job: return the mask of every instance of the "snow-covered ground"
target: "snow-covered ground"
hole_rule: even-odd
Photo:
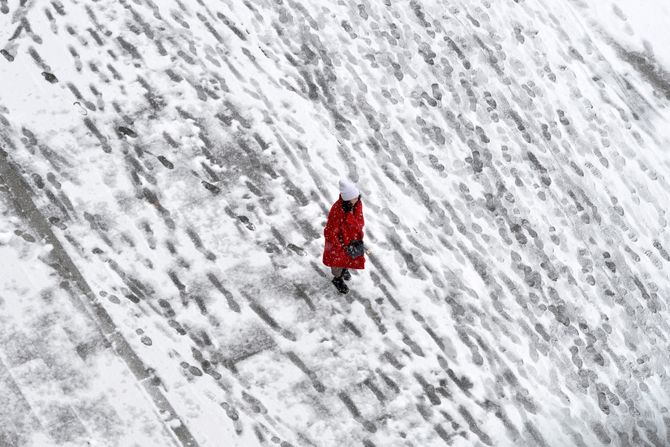
[[[669,167],[670,34],[664,29],[670,10],[663,2],[507,1],[369,1],[268,0],[248,1],[124,0],[74,1],[0,0],[0,396],[12,405],[0,405],[0,446],[461,446],[670,445],[669,238],[666,210],[670,204]],[[366,212],[367,269],[354,273],[348,295],[338,295],[321,260],[323,227],[342,175],[358,182]]]

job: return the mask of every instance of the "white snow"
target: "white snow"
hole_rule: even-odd
[[[333,446],[534,445],[663,444],[668,442],[668,262],[668,121],[670,38],[664,30],[670,7],[659,0],[639,2],[344,2],[326,4],[312,0],[273,2],[24,2],[0,0],[0,44],[15,60],[0,56],[0,147],[30,189],[29,194],[91,290],[87,297],[74,277],[63,278],[53,263],[60,248],[46,242],[14,206],[18,184],[5,185],[0,196],[0,387],[18,403],[18,412],[0,411],[0,441],[26,445],[301,445]],[[350,295],[338,296],[321,261],[323,228],[341,176],[353,177],[362,192],[369,252],[365,271],[353,272]],[[57,83],[47,83],[41,72],[56,74]]]

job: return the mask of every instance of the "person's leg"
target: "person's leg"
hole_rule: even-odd
[[[351,278],[351,274],[348,269],[343,269],[342,276],[342,277],[345,281],[349,281]]]
[[[342,278],[342,276],[344,269],[342,268],[331,267],[331,271],[335,277],[332,280],[332,282],[340,293],[346,294],[349,290],[347,286]]]

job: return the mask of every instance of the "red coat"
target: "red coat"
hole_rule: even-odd
[[[364,222],[362,201],[359,199],[356,203],[352,211],[345,212],[342,206],[343,201],[341,197],[333,204],[328,215],[328,220],[324,229],[325,245],[323,256],[323,262],[326,266],[333,267],[351,269],[364,269],[365,261],[365,255],[353,259],[345,252],[344,247],[354,240],[363,240],[364,235],[363,230]]]

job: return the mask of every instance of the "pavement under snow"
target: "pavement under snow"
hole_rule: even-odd
[[[670,445],[670,235],[668,231],[670,114],[670,7],[661,1],[503,0],[454,1],[184,0],[0,0],[0,429],[0,446],[191,446],[523,446]],[[338,295],[321,260],[325,219],[342,175],[357,181],[365,204],[366,242],[371,248],[366,270],[354,272],[348,295]]]

